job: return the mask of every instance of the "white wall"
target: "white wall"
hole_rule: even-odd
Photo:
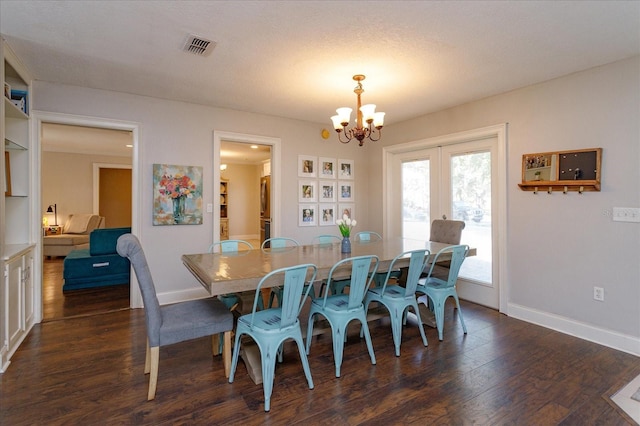
[[[141,214],[142,225],[137,234],[143,244],[159,295],[160,303],[205,295],[202,287],[180,262],[181,254],[203,252],[220,234],[213,231],[213,215],[205,213],[203,225],[179,226],[152,226],[152,167],[153,163],[202,166],[204,183],[203,205],[213,203],[212,168],[214,151],[213,130],[281,138],[282,143],[281,164],[272,164],[272,168],[280,167],[282,175],[280,186],[282,204],[280,223],[282,235],[293,237],[304,243],[310,242],[315,234],[327,232],[327,228],[311,227],[299,228],[297,217],[297,154],[349,159],[353,158],[356,176],[355,186],[359,194],[367,194],[368,168],[363,153],[366,148],[358,147],[357,143],[342,145],[333,136],[327,140],[320,138],[322,128],[330,128],[330,123],[320,124],[300,121],[114,92],[36,81],[34,85],[33,108],[38,111],[69,114],[139,123],[140,129],[138,150],[142,163],[140,172]],[[363,228],[367,226],[367,200],[365,196],[356,197],[356,211]]]
[[[508,122],[508,161],[507,228],[499,232],[507,232],[508,272],[509,314],[640,354],[640,224],[612,222],[612,206],[640,207],[640,58],[635,57],[425,116],[388,127],[381,142],[386,146]],[[522,154],[528,153],[603,147],[602,192],[537,194],[520,190]],[[382,166],[382,145],[369,145],[370,168]],[[369,199],[381,198],[382,178],[372,173]],[[605,287],[605,302],[593,301],[593,286]],[[370,224],[375,228],[382,228],[382,216],[374,216]]]
[[[93,213],[93,163],[118,164],[131,164],[131,158],[99,155],[89,155],[55,152],[42,152],[41,183],[42,205],[46,212],[47,205],[57,204],[58,218],[58,225],[64,225],[70,214],[87,213]],[[54,219],[52,215],[47,215],[49,224],[53,224]]]

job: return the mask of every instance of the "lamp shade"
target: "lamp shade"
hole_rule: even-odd
[[[351,108],[345,107],[341,107],[336,110],[337,113],[339,117],[341,123],[349,123],[350,121],[350,117],[352,110]]]
[[[373,125],[378,128],[379,128],[383,127],[384,123],[384,120],[385,112],[378,112],[374,114],[373,121]]]
[[[374,118],[375,111],[376,105],[374,104],[367,104],[360,107],[360,111],[361,111],[363,116],[363,120],[367,121],[375,119]]]

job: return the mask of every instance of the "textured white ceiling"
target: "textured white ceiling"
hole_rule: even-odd
[[[389,124],[639,54],[640,50],[640,1],[208,1],[0,1],[0,31],[37,79],[184,101],[305,120],[330,126],[329,118],[338,106],[355,107],[352,74],[365,73],[363,102],[377,104]],[[218,45],[209,57],[199,57],[180,50],[190,33],[215,41]]]

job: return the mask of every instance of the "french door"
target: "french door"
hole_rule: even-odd
[[[498,137],[481,136],[474,140],[455,141],[437,146],[428,144],[414,145],[387,156],[388,184],[402,191],[386,191],[398,194],[387,197],[390,216],[395,224],[387,226],[390,235],[400,235],[406,238],[428,238],[432,220],[444,218],[465,221],[465,227],[462,233],[461,243],[476,248],[476,255],[466,259],[459,274],[458,291],[459,297],[496,309],[500,307],[500,287],[498,258],[499,246],[497,214],[498,208],[498,178],[499,148]]]

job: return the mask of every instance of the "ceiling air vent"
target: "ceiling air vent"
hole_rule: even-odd
[[[215,41],[208,40],[198,36],[193,35],[189,35],[187,40],[184,46],[184,50],[199,56],[208,56],[215,47],[216,45]]]

